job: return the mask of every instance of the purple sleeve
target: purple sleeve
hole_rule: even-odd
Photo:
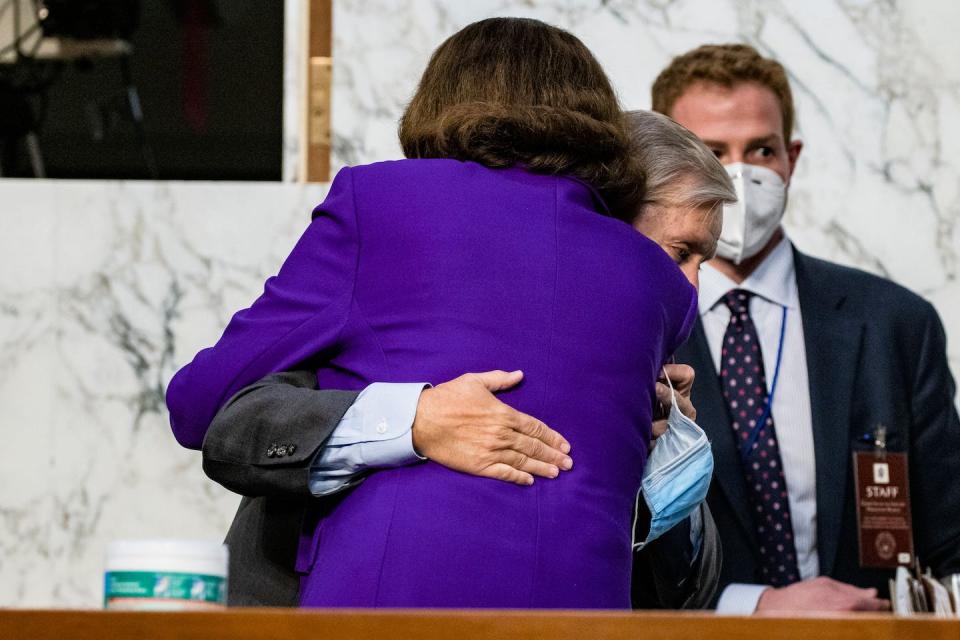
[[[309,358],[334,346],[348,317],[353,290],[357,259],[357,241],[352,179],[349,169],[344,169],[336,177],[325,200],[314,212],[314,218],[277,274],[266,281],[263,294],[248,308],[235,313],[217,344],[199,352],[191,362],[178,371],[169,384],[166,396],[172,430],[179,443],[188,448],[199,449],[210,423],[218,410],[234,393],[270,373],[289,369]]]
[[[685,281],[690,296],[688,306],[681,313],[680,318],[682,318],[672,342],[672,347],[668,356],[670,356],[686,342],[691,334],[699,315],[698,294],[697,290],[691,285]]]
[[[664,333],[662,345],[664,349],[662,354],[661,367],[670,361],[675,352],[688,340],[699,316],[698,295],[697,289],[691,285],[678,269],[670,271],[669,277],[665,278],[663,295]]]

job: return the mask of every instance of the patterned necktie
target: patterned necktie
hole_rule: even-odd
[[[724,296],[723,301],[732,312],[723,340],[720,378],[741,455],[741,462],[746,481],[748,496],[757,534],[763,582],[775,587],[787,585],[800,580],[785,478],[772,415],[768,414],[751,448],[743,452],[757,423],[765,414],[767,395],[764,365],[756,328],[749,314],[749,303],[753,293],[735,288]]]

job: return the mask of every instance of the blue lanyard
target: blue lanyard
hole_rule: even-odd
[[[783,308],[778,350],[773,379],[770,392],[767,397],[765,409],[761,417],[755,424],[751,432],[749,437],[741,450],[741,455],[744,459],[749,455],[771,413],[774,396],[778,383],[781,366],[785,336],[785,331],[787,319],[787,307]]]

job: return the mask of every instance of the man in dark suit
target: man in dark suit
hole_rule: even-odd
[[[338,431],[345,439],[356,440],[350,433],[351,421],[382,423],[378,406],[356,392],[316,390],[316,376],[311,370],[274,374],[240,391],[218,412],[202,444],[204,468],[209,476],[244,497],[225,541],[230,549],[229,603],[233,606],[296,606],[300,578],[293,570],[302,521],[308,503],[334,506],[341,492],[363,479],[363,471],[351,465],[330,436]],[[414,397],[413,424],[418,449],[430,451],[435,461],[474,474],[506,480],[515,476],[508,472],[498,476],[483,468],[484,460],[506,452],[514,473],[535,469],[511,454],[524,450],[517,435],[529,433],[540,451],[528,453],[539,464],[548,465],[558,459],[563,440],[542,423],[501,403],[491,394],[520,382],[517,373],[490,372],[465,375]],[[691,545],[691,523],[686,521],[635,554],[633,605],[637,608],[704,608],[715,595],[721,562],[719,541],[710,511],[703,504],[697,518],[696,549]],[[317,475],[317,459],[327,469],[335,468],[343,474],[321,487],[308,479]],[[638,538],[644,537],[649,516],[638,518]],[[481,436],[496,433],[501,444],[487,446]],[[391,446],[391,437],[367,444]],[[367,460],[388,454],[364,451]],[[686,368],[673,365],[671,370],[687,376]],[[323,460],[325,451],[341,458]],[[688,412],[693,409],[685,399],[681,403]],[[680,382],[689,391],[689,376]],[[391,384],[379,389],[390,393]]]
[[[732,612],[882,608],[892,570],[860,567],[852,460],[854,450],[872,450],[878,426],[886,427],[886,450],[907,453],[916,557],[939,576],[960,571],[960,496],[953,464],[960,454],[960,424],[954,403],[955,386],[946,362],[944,329],[933,307],[918,296],[882,278],[805,256],[792,246],[780,225],[789,182],[803,145],[792,138],[793,104],[784,68],[745,45],[704,46],[676,58],[659,76],[653,88],[653,106],[697,134],[740,181],[738,205],[726,211],[717,257],[702,269],[700,281],[700,322],[677,358],[697,371],[693,392],[699,423],[711,438],[716,462],[714,481],[708,499],[719,529],[725,556],[718,610]]]

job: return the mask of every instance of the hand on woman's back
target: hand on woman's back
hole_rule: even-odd
[[[525,485],[533,484],[535,475],[547,478],[556,478],[560,471],[572,468],[569,443],[558,433],[539,420],[516,410],[497,399],[493,393],[515,387],[522,380],[523,372],[490,371],[482,373],[470,373],[423,391],[418,404],[412,432],[414,448],[421,455],[448,468],[470,474]]]

